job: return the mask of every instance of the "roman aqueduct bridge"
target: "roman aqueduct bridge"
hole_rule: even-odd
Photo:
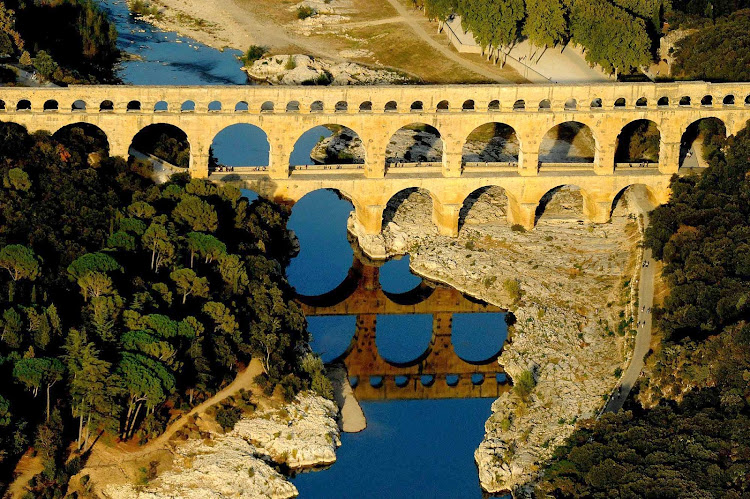
[[[544,194],[561,185],[580,186],[586,220],[607,222],[616,196],[630,185],[645,185],[654,203],[666,202],[670,175],[680,172],[680,146],[687,127],[703,118],[717,118],[724,123],[728,136],[740,132],[750,118],[750,83],[713,84],[702,82],[677,83],[616,83],[577,85],[501,85],[296,87],[276,86],[73,86],[62,88],[3,88],[0,92],[0,120],[22,124],[30,131],[43,130],[54,132],[66,126],[82,122],[97,126],[107,135],[110,153],[127,157],[135,134],[151,124],[170,124],[185,132],[190,146],[190,171],[194,177],[208,177],[209,149],[216,135],[231,124],[251,124],[263,130],[270,145],[267,169],[237,168],[231,173],[216,173],[217,180],[239,180],[264,195],[295,202],[308,193],[321,188],[335,188],[353,201],[359,222],[367,234],[381,231],[383,212],[391,196],[406,188],[423,188],[430,192],[434,202],[433,218],[442,234],[457,234],[459,213],[465,199],[478,188],[496,185],[505,189],[509,202],[508,221],[533,228],[536,210]],[[319,125],[342,125],[358,133],[367,155],[361,168],[343,165],[324,170],[291,168],[289,158],[296,142],[304,132]],[[437,128],[444,147],[441,164],[408,164],[396,169],[387,167],[386,148],[396,130],[416,122]],[[554,126],[575,121],[590,128],[595,142],[594,162],[585,164],[538,162],[541,140]],[[518,160],[510,163],[466,164],[462,158],[463,147],[472,130],[487,123],[503,123],[513,128],[519,143]],[[614,163],[618,139],[625,126],[638,120],[651,120],[660,131],[659,162],[648,169]]]

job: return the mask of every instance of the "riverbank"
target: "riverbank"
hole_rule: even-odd
[[[640,234],[634,219],[627,214],[628,196],[616,207],[611,224],[593,225],[579,221],[583,201],[575,190],[562,189],[554,196],[534,231],[513,231],[503,219],[506,202],[502,189],[494,188],[477,197],[470,211],[464,210],[464,224],[457,239],[440,236],[431,222],[431,197],[418,191],[404,197],[398,207],[389,206],[384,216],[388,223],[381,236],[357,236],[365,252],[373,256],[410,253],[412,271],[429,279],[444,282],[472,296],[512,311],[516,318],[509,342],[498,360],[513,380],[529,369],[537,382],[528,399],[511,392],[502,395],[493,405],[493,414],[485,424],[486,437],[475,453],[482,488],[489,492],[518,491],[531,482],[555,449],[572,433],[576,421],[596,414],[617,382],[616,369],[624,369],[633,338],[626,318],[630,317],[631,285],[629,277],[635,273]],[[349,229],[356,236],[360,232],[352,220]]]
[[[286,54],[303,54],[334,63],[354,63],[372,70],[392,71],[426,83],[519,83],[527,81],[511,68],[490,65],[479,55],[458,55],[444,36],[437,32],[437,23],[432,23],[417,11],[401,11],[404,7],[395,1],[380,2],[375,0],[305,0],[281,5],[275,0],[233,0],[212,4],[196,0],[151,0],[159,14],[143,16],[143,20],[165,31],[175,31],[206,45],[220,49],[227,47],[244,51],[253,45],[266,47],[271,55]]]

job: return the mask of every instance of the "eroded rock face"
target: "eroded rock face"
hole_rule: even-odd
[[[146,486],[139,488],[132,485],[111,485],[104,488],[104,496],[111,499],[154,499],[183,498],[189,499],[260,498],[284,499],[298,496],[297,488],[272,467],[273,462],[297,468],[335,463],[335,449],[340,445],[336,405],[332,402],[307,392],[297,396],[295,401],[278,409],[267,409],[239,421],[233,430],[225,434],[212,433],[210,438],[201,440],[189,440],[174,447],[172,469],[161,474]]]
[[[255,61],[251,66],[243,68],[251,78],[268,82],[272,84],[289,85],[313,84],[332,85],[353,85],[402,83],[406,80],[398,74],[387,70],[371,69],[355,63],[343,62],[338,63],[324,60],[305,55],[296,54],[294,55],[278,55],[265,57]]]
[[[537,385],[525,401],[512,392],[503,394],[493,405],[493,414],[485,424],[486,436],[475,455],[482,487],[489,492],[511,491],[520,496],[559,445],[573,432],[575,420],[595,415],[617,382],[614,370],[624,366],[634,338],[628,331],[623,337],[616,333],[622,310],[626,319],[632,313],[631,286],[623,286],[636,272],[640,235],[635,218],[627,213],[641,204],[627,193],[615,209],[611,223],[599,225],[583,223],[581,194],[574,188],[559,189],[545,200],[547,207],[533,231],[512,230],[504,219],[507,203],[501,187],[476,193],[462,209],[459,238],[440,236],[431,221],[432,202],[428,192],[413,191],[387,208],[384,217],[387,223],[381,235],[363,236],[354,217],[349,222],[365,253],[379,258],[410,252],[412,270],[430,279],[447,283],[473,296],[513,311],[518,322],[512,328],[510,341],[498,360],[512,380],[528,369],[534,372]]]

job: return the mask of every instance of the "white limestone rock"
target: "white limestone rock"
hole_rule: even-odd
[[[339,85],[385,84],[402,83],[407,80],[396,72],[380,69],[371,69],[355,63],[344,62],[338,63],[305,55],[294,54],[268,56],[255,61],[248,67],[243,68],[252,79],[259,80],[278,85],[322,84]]]

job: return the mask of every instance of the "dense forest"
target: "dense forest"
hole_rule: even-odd
[[[609,73],[630,73],[654,61],[666,21],[670,30],[683,26],[698,30],[694,37],[685,41],[678,47],[679,67],[678,75],[685,78],[703,78],[721,80],[747,80],[747,61],[750,36],[747,29],[748,13],[726,19],[737,10],[750,8],[750,0],[724,0],[717,2],[710,0],[413,0],[415,4],[423,8],[430,18],[444,21],[453,14],[460,15],[464,29],[473,33],[476,40],[489,53],[500,57],[503,51],[525,38],[538,47],[550,47],[570,41],[584,48],[587,61],[600,66]],[[710,64],[702,64],[710,59]]]
[[[0,55],[15,65],[35,72],[44,79],[62,84],[108,82],[115,81],[114,65],[120,55],[116,46],[117,32],[114,24],[94,0],[4,0],[0,5]],[[14,82],[16,78],[10,69],[5,69],[0,76],[5,83]]]
[[[170,418],[207,398],[230,380],[254,356],[262,362],[268,374],[258,380],[270,393],[276,386],[288,397],[310,386],[329,396],[331,388],[321,371],[322,363],[310,361],[305,319],[284,276],[291,246],[286,226],[289,210],[262,199],[249,203],[237,189],[179,175],[161,186],[151,182],[149,165],[100,154],[106,147],[77,127],[55,136],[44,133],[28,134],[22,126],[0,122],[0,374],[5,381],[0,389],[0,466],[5,480],[20,454],[32,444],[46,467],[34,483],[34,497],[56,497],[80,462],[75,456],[102,433],[142,442],[162,431]]]
[[[660,346],[647,358],[648,374],[637,387],[637,395],[629,400],[628,410],[583,423],[563,447],[557,448],[554,460],[538,487],[537,496],[571,497],[748,497],[750,490],[750,312],[750,126],[713,152],[710,166],[701,176],[673,177],[671,202],[653,210],[645,242],[665,265],[663,273],[670,291],[657,315],[657,328],[662,336]]]

